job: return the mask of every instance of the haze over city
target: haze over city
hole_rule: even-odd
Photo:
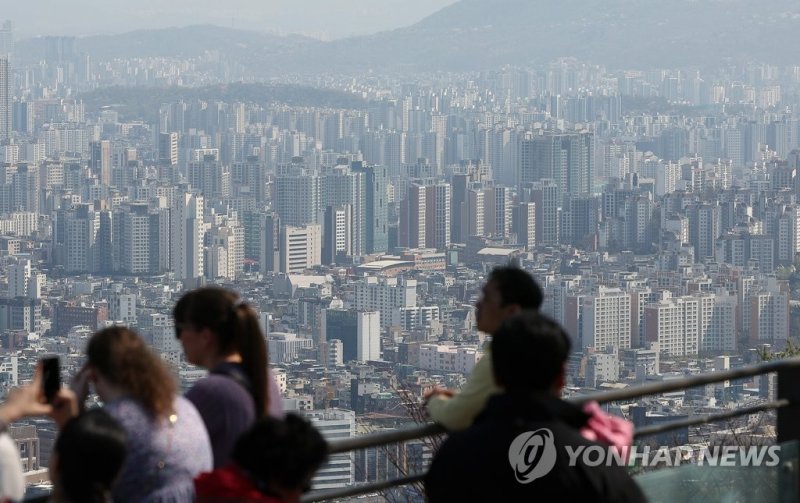
[[[546,396],[582,418],[584,402],[611,391],[618,399],[588,411],[636,433],[635,446],[699,451],[726,444],[779,447],[796,438],[789,388],[757,365],[800,353],[800,8],[797,0],[346,0],[71,2],[6,0],[0,12],[0,397],[32,380],[39,360],[55,355],[64,383],[85,374],[87,345],[108,327],[129,327],[175,378],[182,396],[219,372],[191,341],[219,341],[230,314],[247,316],[268,361],[269,407],[303,416],[331,442],[436,423],[448,431],[478,427],[508,397],[492,360],[495,340],[518,311],[540,332],[556,336],[554,358],[560,358]],[[312,490],[347,490],[358,485],[375,500],[423,501],[423,485],[414,483],[373,490],[369,484],[427,473],[443,439],[424,431],[401,442],[336,453],[316,474]],[[689,454],[669,467],[637,459],[618,473],[653,501],[683,501],[668,489],[738,501],[771,501],[779,496],[777,471],[765,471],[765,484],[726,479],[713,488],[692,471],[701,461]],[[49,493],[53,482],[47,474],[58,428],[48,419],[14,416],[8,437],[17,443],[30,493]],[[210,304],[226,307],[205,325],[174,311],[179,302],[213,284],[230,291]],[[510,477],[528,461],[503,453],[497,478]],[[725,372],[742,372],[694,388],[685,380]],[[658,384],[659,392],[641,396],[642,386]],[[99,393],[86,396],[92,406],[104,401]],[[255,374],[263,381],[265,362],[259,360]]]
[[[77,36],[117,34],[136,30],[186,26],[197,24],[210,24],[241,29],[284,34],[303,34],[318,38],[332,39],[355,35],[363,35],[408,26],[456,0],[230,0],[223,2],[208,0],[176,0],[172,1],[146,0],[135,2],[109,2],[98,0],[76,0],[72,2],[53,0],[43,0],[34,2],[6,1],[3,6],[3,18],[18,20],[21,37],[48,35],[72,35]],[[26,18],[32,23],[19,23]]]

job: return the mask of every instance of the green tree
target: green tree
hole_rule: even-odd
[[[789,338],[785,347],[782,351],[774,352],[771,351],[765,347],[760,350],[760,356],[763,361],[769,361],[800,356],[800,345]]]

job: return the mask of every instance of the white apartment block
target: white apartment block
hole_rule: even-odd
[[[229,221],[228,224],[213,227],[208,233],[208,240],[209,244],[206,251],[206,277],[210,279],[221,278],[233,280],[244,269],[244,235],[243,228],[234,221]]]
[[[321,204],[321,180],[317,173],[309,170],[299,169],[293,169],[290,173],[278,175],[275,180],[275,209],[280,216],[281,220],[285,225],[298,226],[317,223]]]
[[[204,274],[204,200],[202,195],[191,193],[183,193],[176,196],[174,203],[171,209],[171,247],[170,251],[171,267],[177,279],[197,278]]]
[[[330,206],[336,207],[349,206],[350,210],[346,216],[347,220],[346,224],[340,227],[348,229],[349,239],[347,248],[352,250],[346,255],[362,255],[365,249],[366,229],[366,204],[365,177],[362,173],[351,172],[348,166],[336,166],[331,174],[321,178],[320,199],[321,197],[320,209]],[[338,242],[336,250],[344,250],[344,245],[341,249]]]
[[[328,441],[355,437],[355,412],[342,409],[319,410],[305,411],[303,414],[323,436]],[[354,483],[354,453],[350,451],[331,455],[328,460],[317,472],[312,482],[312,488],[316,490],[348,487]]]
[[[0,379],[6,383],[15,386],[19,384],[18,374],[19,368],[19,356],[6,356],[0,363]]]
[[[274,332],[269,334],[268,339],[268,353],[271,362],[279,364],[293,362],[297,360],[302,349],[309,349],[313,347],[313,340],[299,337],[295,334],[289,333]]]
[[[23,297],[34,299],[41,298],[41,289],[46,280],[45,274],[36,273],[32,270],[30,260],[26,259],[21,259],[15,264],[8,267],[8,298]]]
[[[744,276],[738,279],[737,286],[737,297],[740,308],[739,326],[749,337],[751,341],[785,340],[788,336],[789,324],[789,309],[788,304],[789,298],[788,285],[772,277]]]
[[[343,342],[338,339],[332,339],[327,342],[328,345],[327,350],[327,360],[328,366],[333,367],[340,366],[344,365],[344,357],[343,359],[344,351]]]
[[[394,320],[394,311],[399,312],[400,308],[413,308],[417,306],[417,297],[416,293],[417,281],[399,278],[387,278],[367,277],[363,281],[356,283],[355,302],[354,308],[360,311],[379,311],[381,329],[391,326]]]
[[[577,276],[559,276],[545,287],[545,294],[543,303],[541,308],[541,312],[550,316],[556,321],[563,325],[567,323],[566,312],[567,299],[569,295],[576,291],[580,284],[581,277]]]
[[[450,184],[443,183],[426,187],[426,202],[423,211],[425,211],[427,220],[425,226],[425,245],[431,248],[435,248],[439,250],[446,250],[450,244],[451,234],[451,205],[452,189]]]
[[[145,206],[144,211],[132,209],[114,214],[119,219],[113,224],[119,226],[120,252],[120,267],[122,271],[131,274],[149,273],[150,245],[150,217]]]
[[[578,318],[580,322],[580,349],[591,348],[598,350],[604,350],[610,346],[614,347],[618,350],[631,348],[631,297],[629,293],[617,288],[611,288],[599,286],[592,296],[583,297],[578,307],[579,311]]]
[[[661,350],[671,355],[678,355],[682,356],[686,354],[686,333],[683,326],[684,320],[683,306],[674,299],[667,298],[645,307],[645,337],[647,342],[657,342]]]
[[[596,353],[589,356],[587,360],[585,386],[593,388],[605,382],[615,382],[619,380],[619,361],[616,355],[612,353]]]
[[[789,302],[790,298],[788,292],[761,292],[751,297],[749,306],[750,316],[750,340],[756,342],[774,342],[787,340],[789,336],[790,317],[789,312]]]
[[[207,279],[213,280],[218,278],[231,279],[235,279],[230,274],[228,249],[224,246],[218,243],[212,242],[205,250],[205,256],[204,260],[205,266],[205,275]]]
[[[5,218],[0,219],[0,233],[24,237],[30,237],[32,233],[38,229],[38,213],[34,212],[12,212]]]
[[[182,347],[179,340],[175,337],[174,320],[170,314],[150,314],[151,319],[153,339],[153,348],[164,357],[166,355],[180,355],[182,352]]]
[[[282,395],[285,395],[287,391],[287,382],[288,380],[286,370],[283,368],[279,368],[271,367],[272,374],[276,384]]]
[[[681,175],[680,165],[676,163],[659,161],[656,169],[655,170],[655,192],[656,196],[662,196],[674,192]]]
[[[482,190],[469,190],[467,193],[467,229],[468,235],[485,235],[485,192]]]
[[[406,331],[411,331],[420,328],[430,326],[432,322],[441,320],[440,311],[439,306],[417,306],[419,307],[401,308],[393,311],[392,316],[392,326],[399,326]]]
[[[622,368],[628,376],[635,376],[637,381],[644,381],[649,376],[653,376],[660,373],[660,353],[658,343],[652,343],[648,349],[641,348],[637,349],[624,350],[620,352],[620,364]]]
[[[700,338],[700,351],[719,352],[725,351],[730,352],[737,350],[737,337],[738,329],[736,321],[737,305],[737,298],[727,292],[717,292],[719,293],[702,295],[705,299],[703,306],[703,321],[705,325]],[[709,313],[709,301],[707,297],[711,297],[711,307]]]
[[[734,351],[736,347],[736,298],[722,291],[721,293],[696,293],[692,295],[673,298],[668,297],[645,307],[644,330],[647,343],[657,342],[661,350],[672,356],[695,356],[702,351]]]
[[[108,300],[109,304],[109,317],[110,321],[120,321],[126,325],[135,325],[137,322],[136,304],[137,295],[133,293],[123,293],[121,288],[118,290],[112,290],[109,294]]]
[[[649,287],[635,287],[630,289],[631,301],[631,334],[632,338],[631,347],[644,347],[644,310],[645,306],[652,302],[656,302],[659,298],[660,293],[652,291]]]
[[[792,264],[796,253],[800,252],[800,208],[796,205],[790,205],[783,208],[783,212],[779,217],[777,221],[778,226],[776,238],[777,260],[779,264]]]
[[[474,347],[460,346],[453,346],[441,344],[420,344],[419,362],[418,365],[420,369],[446,373],[458,373],[467,374],[471,373],[477,363],[483,356],[483,352]]]
[[[97,234],[100,224],[99,213],[89,210],[87,218],[81,218],[76,215],[67,215],[65,238],[66,254],[66,258],[65,271],[72,273],[88,272],[93,269],[93,265],[94,257],[93,252],[95,247]]]
[[[321,264],[322,231],[320,224],[311,224],[301,227],[284,226],[281,230],[279,251],[280,255],[280,272],[291,273],[301,273],[308,269]]]
[[[376,311],[358,312],[357,317],[357,355],[356,359],[363,362],[380,360],[380,337],[381,333],[380,320],[380,313]]]
[[[68,123],[55,123],[47,125],[38,131],[37,136],[44,146],[45,155],[49,157],[56,157],[56,154],[62,154],[68,152],[77,152],[85,155],[89,153],[89,142],[93,135],[90,127],[78,126],[72,125]]]

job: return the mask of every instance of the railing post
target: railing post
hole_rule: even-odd
[[[785,399],[789,401],[789,405],[778,409],[777,416],[777,439],[779,443],[795,440],[800,440],[800,367],[794,366],[781,368],[777,373],[777,395],[778,399]]]
[[[790,404],[777,410],[777,442],[781,444],[791,441],[800,441],[800,367],[794,366],[781,367],[777,372],[777,394],[779,399],[786,399]],[[783,462],[784,470],[781,474],[782,484],[785,490],[792,486],[793,491],[784,491],[785,495],[793,494],[796,501],[800,501],[800,467],[797,459]]]

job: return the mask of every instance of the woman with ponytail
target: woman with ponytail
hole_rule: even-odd
[[[229,461],[235,442],[257,420],[267,415],[282,417],[282,407],[278,389],[268,371],[267,345],[255,311],[234,293],[218,287],[207,287],[188,292],[178,302],[173,311],[176,335],[183,347],[187,362],[209,369],[209,375],[198,381],[185,395],[195,405],[203,419],[211,439],[215,467],[223,466]]]

